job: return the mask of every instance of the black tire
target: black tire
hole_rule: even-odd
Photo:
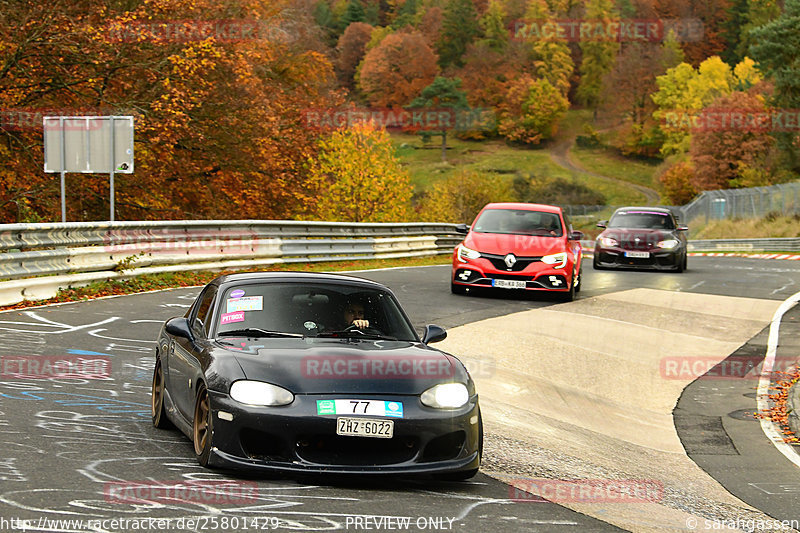
[[[212,447],[213,433],[213,418],[210,406],[210,399],[205,385],[201,384],[198,391],[195,405],[193,421],[193,435],[194,451],[200,465],[205,467],[208,466]]]
[[[593,265],[592,265],[594,270],[604,270],[604,267],[601,266],[597,257],[597,254],[595,254],[593,260]]]
[[[175,427],[167,416],[164,403],[165,393],[165,384],[162,365],[160,359],[157,357],[154,371],[151,392],[151,408],[152,422],[155,427],[161,429],[169,429]]]
[[[561,300],[565,302],[569,302],[574,301],[576,294],[576,286],[575,279],[576,279],[574,270],[573,269],[572,277],[570,281],[570,288],[567,292],[561,293]]]
[[[680,273],[684,271],[686,263],[686,258],[684,255],[684,257],[680,259],[680,261],[676,267],[675,268],[675,272]]]
[[[581,273],[579,273],[575,282],[575,291],[576,293],[580,292],[582,285],[582,270]]]
[[[688,254],[686,253],[684,253],[683,260],[683,269],[685,272],[688,268]]]

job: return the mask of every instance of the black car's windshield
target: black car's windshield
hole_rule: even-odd
[[[249,283],[227,288],[220,299],[216,316],[216,337],[338,337],[413,341],[418,340],[411,326],[391,294],[382,290],[331,283]],[[354,327],[353,310],[358,310],[359,327]],[[368,328],[361,320],[368,322]]]
[[[559,237],[563,235],[562,225],[559,215],[555,213],[517,209],[487,209],[479,217],[472,226],[472,231],[483,233],[534,235],[553,237]]]
[[[615,213],[609,222],[608,228],[658,229],[671,230],[675,228],[672,218],[666,213],[651,211],[626,211]]]

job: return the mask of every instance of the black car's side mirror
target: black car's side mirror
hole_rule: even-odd
[[[689,229],[687,225],[678,225],[677,228],[678,231],[688,231],[688,229]]]
[[[578,241],[583,239],[585,237],[584,236],[583,232],[579,231],[573,231],[569,233],[568,240]]]
[[[443,341],[447,336],[445,329],[439,326],[431,324],[426,326],[422,340],[423,344],[428,344]]]
[[[193,335],[189,326],[188,320],[184,317],[175,317],[166,322],[165,327],[165,331],[169,334],[178,337],[186,338],[188,340],[193,340]]]
[[[465,224],[457,224],[455,227],[455,231],[459,233],[466,234],[467,234],[469,230],[469,226]]]
[[[601,221],[599,221],[596,225],[596,227],[605,229],[607,226],[607,221],[605,220]]]

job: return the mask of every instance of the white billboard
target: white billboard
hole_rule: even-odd
[[[49,173],[63,172],[72,173],[132,173],[134,168],[134,152],[133,139],[134,121],[132,116],[87,116],[81,117],[52,116],[43,118],[44,142],[44,172]]]

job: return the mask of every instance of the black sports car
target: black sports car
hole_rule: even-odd
[[[608,222],[602,221],[596,225],[605,230],[597,237],[594,251],[593,268],[598,269],[614,267],[636,267],[683,272],[687,266],[687,240],[686,236],[687,226],[678,224],[670,209],[654,207],[626,207],[617,209]]]
[[[432,473],[463,480],[476,474],[481,460],[483,433],[478,398],[472,379],[458,358],[427,346],[446,337],[444,329],[430,324],[420,340],[390,289],[375,282],[339,275],[272,272],[220,276],[205,287],[185,316],[167,320],[158,337],[152,388],[152,423],[159,428],[176,426],[192,440],[200,465],[313,473],[398,474]]]

